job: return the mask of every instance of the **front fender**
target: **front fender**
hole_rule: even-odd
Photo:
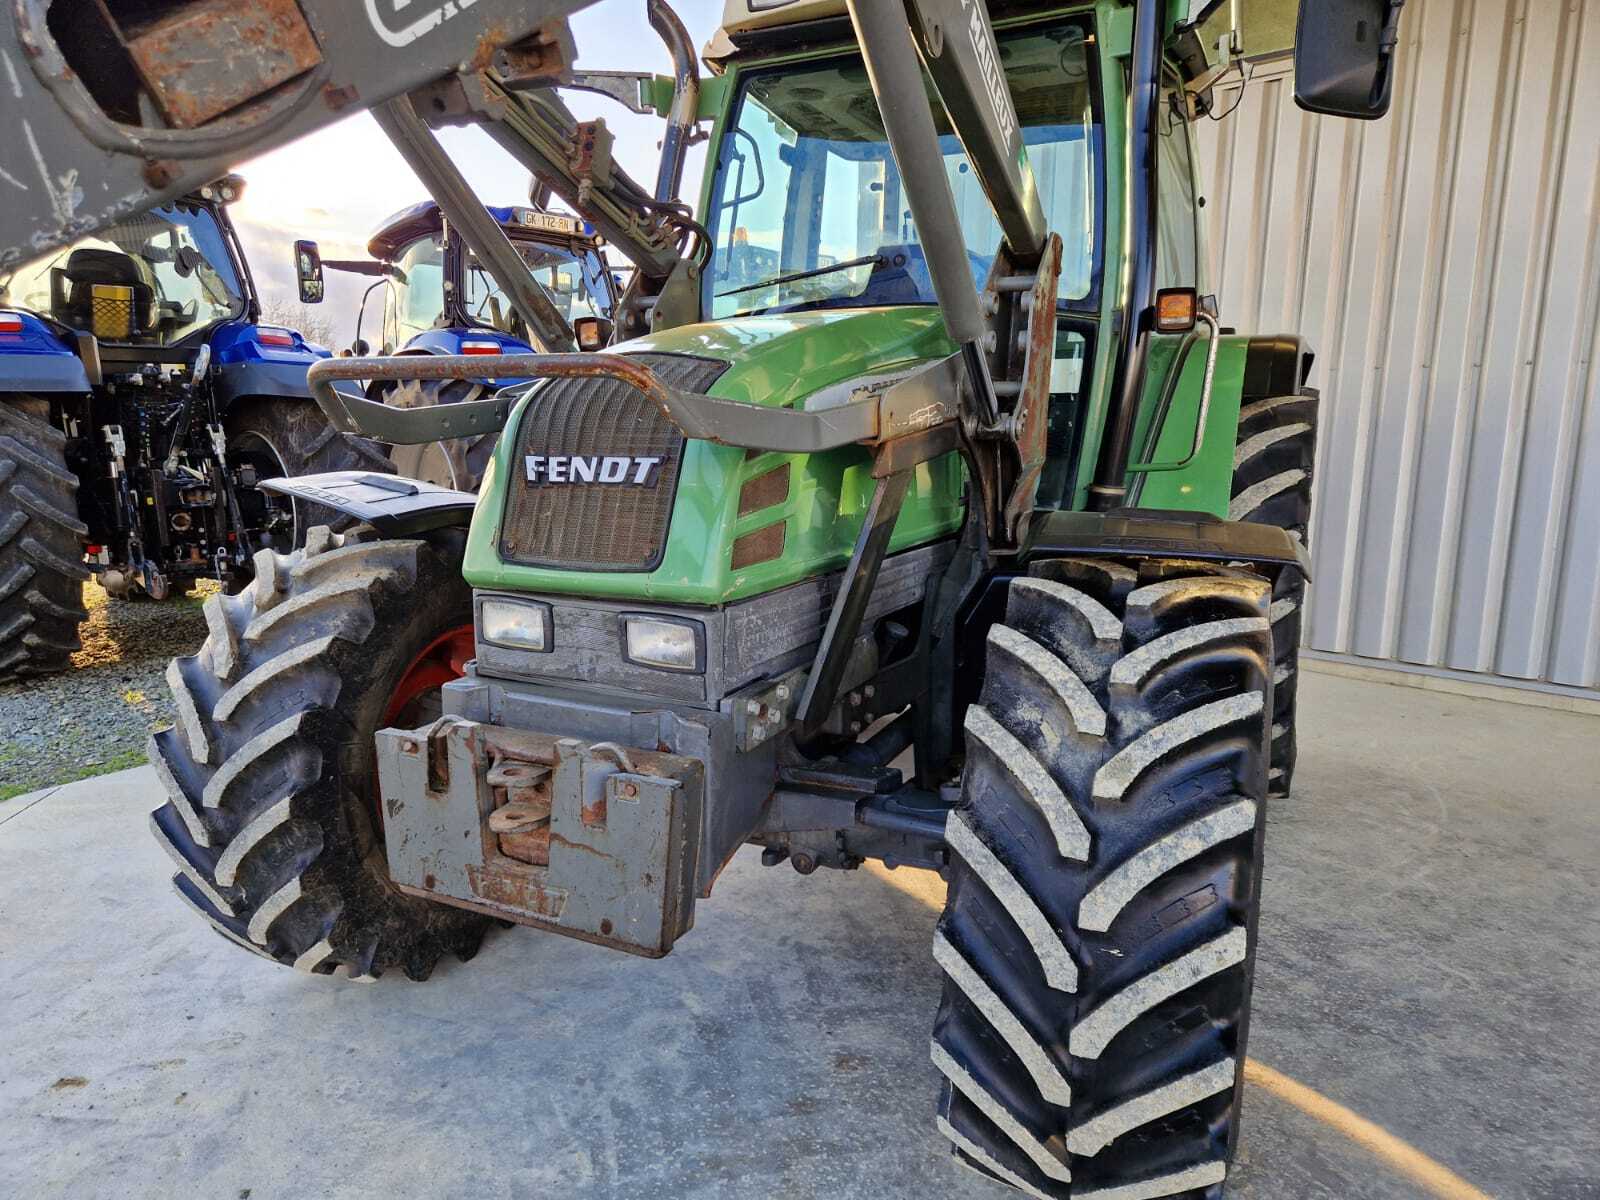
[[[1310,557],[1303,544],[1284,529],[1270,525],[1225,520],[1203,513],[1175,510],[1120,509],[1112,512],[1042,511],[1036,514],[1020,560],[1024,564],[1050,558],[1088,556],[1181,558],[1223,563],[1247,562],[1275,577],[1285,570],[1293,570],[1310,580]]]
[[[226,364],[213,369],[213,390],[219,405],[225,408],[241,397],[256,396],[310,400],[310,394],[306,382],[306,372],[316,359],[310,357],[301,363],[251,362]]]
[[[373,527],[383,538],[403,538],[442,528],[469,526],[478,497],[473,493],[456,491],[421,481],[392,475],[358,471],[343,471],[267,480],[258,485],[263,489],[327,507]]]

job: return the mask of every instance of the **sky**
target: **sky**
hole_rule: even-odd
[[[390,214],[427,197],[425,190],[369,115],[359,114],[237,167],[248,184],[243,197],[231,210],[263,296],[293,302],[296,293],[291,244],[300,237],[316,240],[325,258],[365,258],[369,233]],[[635,70],[671,74],[670,56],[645,18],[644,0],[602,0],[569,18],[578,54],[578,70]],[[485,204],[526,204],[529,180],[526,172],[478,128],[439,130],[439,139]],[[563,97],[580,121],[602,116],[617,139],[615,157],[636,180],[653,185],[664,120],[632,113],[614,101],[584,93],[567,92]],[[371,280],[337,272],[327,272],[327,300],[314,313],[332,326],[337,346],[347,345],[353,336],[361,294]],[[720,22],[722,0],[673,0],[697,48],[703,47]],[[682,196],[694,203],[704,160],[704,146],[691,150]],[[369,305],[367,331],[377,310]]]

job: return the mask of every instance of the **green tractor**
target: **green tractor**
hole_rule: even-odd
[[[379,119],[490,270],[516,271],[427,125],[477,121],[636,264],[609,348],[590,354],[330,360],[311,370],[312,387],[336,427],[394,445],[502,431],[479,495],[355,472],[271,484],[353,518],[351,532],[316,531],[293,555],[261,550],[248,590],[207,600],[208,640],[169,671],[180,722],[151,745],[171,800],[152,815],[181,896],[222,935],[258,956],[320,975],[427,977],[443,954],[469,959],[497,920],[656,957],[667,954],[740,846],[755,844],[768,866],[853,869],[868,859],[937,869],[950,885],[931,951],[945,983],[930,1050],[943,1082],[936,1119],[961,1164],[1037,1197],[1219,1197],[1236,1140],[1259,906],[1265,802],[1293,781],[1296,671],[1318,397],[1306,385],[1312,352],[1298,336],[1225,332],[1206,293],[1192,122],[1209,114],[1219,70],[1201,25],[1215,7],[1146,0],[985,8],[968,0],[732,2],[702,80],[677,19],[654,0],[648,14],[677,54],[674,79],[598,76],[508,57],[385,105]],[[1382,20],[1344,23],[1352,3],[1327,5],[1302,97],[1324,109],[1374,117],[1386,106],[1397,3],[1363,0]],[[614,166],[604,123],[573,121],[560,88],[587,87],[669,116],[661,174],[649,189]],[[533,380],[463,404],[407,410],[352,398],[336,380],[476,378]],[[707,121],[711,152],[698,208],[677,200],[683,149]]]

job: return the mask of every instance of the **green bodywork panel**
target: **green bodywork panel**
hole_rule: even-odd
[[[1206,430],[1198,450],[1186,465],[1171,469],[1191,456],[1202,397],[1207,338],[1197,338],[1180,365],[1177,361],[1182,337],[1158,336],[1152,339],[1148,379],[1135,428],[1135,465],[1151,464],[1155,469],[1131,472],[1130,495],[1135,507],[1202,511],[1226,518],[1231,494],[1233,459],[1249,338],[1228,335],[1220,339]],[[1161,398],[1175,367],[1180,372],[1153,445],[1150,429],[1161,409]]]
[[[515,409],[486,476],[469,538],[464,575],[476,587],[713,605],[761,593],[839,568],[847,561],[872,493],[868,451],[853,447],[815,455],[760,454],[698,441],[686,445],[663,561],[650,572],[583,572],[505,565],[496,554],[507,488],[523,485],[515,448],[525,401]],[[896,307],[748,317],[684,326],[629,342],[620,351],[674,353],[721,359],[731,365],[710,389],[710,395],[769,406],[799,405],[824,389],[946,357],[955,350],[934,307]],[[1090,10],[1095,21],[1105,155],[1101,236],[1106,248],[1099,308],[1074,315],[1098,327],[1082,399],[1082,430],[1070,507],[1084,508],[1104,428],[1120,318],[1127,144],[1126,60],[1132,41],[1132,11],[1125,3],[1103,0],[995,22],[998,29]],[[1182,469],[1146,471],[1134,494],[1139,507],[1227,513],[1247,339],[1229,337],[1220,346],[1207,428],[1201,449]],[[1151,347],[1148,381],[1134,433],[1134,458],[1169,464],[1190,455],[1201,396],[1206,351],[1203,337],[1186,358],[1155,437],[1151,433],[1181,337],[1156,337]],[[892,552],[954,534],[963,519],[964,466],[954,454],[919,468],[890,543]],[[702,83],[700,113],[712,122],[711,146],[718,146],[731,121],[742,71],[814,59],[837,51],[811,47],[802,52],[731,61],[724,73]],[[734,572],[729,563],[735,539],[781,520],[785,527],[785,549],[778,559]],[[787,463],[791,473],[788,499],[777,506],[740,517],[737,510],[743,484]],[[700,212],[712,202],[714,149],[705,172]],[[658,81],[649,96],[663,112],[671,99]],[[1172,0],[1169,21],[1187,12],[1187,0]]]
[[[506,489],[523,485],[516,446],[526,399],[514,409],[485,478],[469,536],[464,575],[474,587],[645,599],[682,604],[717,604],[765,592],[841,567],[849,556],[873,491],[868,450],[853,446],[815,455],[759,454],[697,440],[687,443],[661,566],[650,572],[585,572],[518,566],[500,561],[497,550]],[[937,310],[921,306],[761,316],[684,326],[629,342],[625,351],[686,354],[731,363],[708,392],[713,396],[768,406],[801,406],[813,393],[855,380],[904,370],[954,353]],[[893,534],[891,552],[948,536],[961,525],[965,471],[953,453],[918,467]],[[736,571],[729,565],[734,539],[782,520],[786,527],[783,556]],[[788,463],[791,481],[786,502],[739,517],[738,508],[742,484]]]

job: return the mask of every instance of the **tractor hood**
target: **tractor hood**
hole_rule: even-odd
[[[804,406],[807,398],[830,388],[864,378],[893,373],[956,352],[937,309],[921,305],[865,309],[832,310],[738,318],[679,327],[627,342],[621,349],[629,353],[671,353],[725,361],[731,366],[710,389],[710,395],[772,406]]]
[[[469,538],[464,575],[477,588],[699,606],[720,604],[792,585],[844,566],[873,493],[870,453],[852,445],[813,455],[757,453],[704,441],[683,443],[680,462],[650,484],[601,496],[592,485],[552,479],[536,467],[550,456],[665,454],[660,448],[638,451],[616,422],[618,398],[599,383],[575,383],[558,393],[567,414],[560,423],[523,424],[536,393],[557,404],[548,390],[531,394],[514,409],[483,483]],[[619,352],[656,356],[657,370],[686,371],[695,359],[727,364],[706,390],[710,395],[750,404],[801,407],[846,399],[852,384],[907,371],[955,352],[937,310],[923,305],[747,317],[681,327],[627,342]],[[964,470],[955,454],[918,466],[890,543],[891,553],[950,536],[961,523]],[[511,553],[509,544],[533,529],[547,532],[562,522],[563,541],[597,560],[593,548],[616,529],[631,531],[661,520],[662,503],[671,505],[655,565],[633,567],[529,560]],[[567,489],[540,499],[550,519],[529,524],[514,513],[530,490]]]

